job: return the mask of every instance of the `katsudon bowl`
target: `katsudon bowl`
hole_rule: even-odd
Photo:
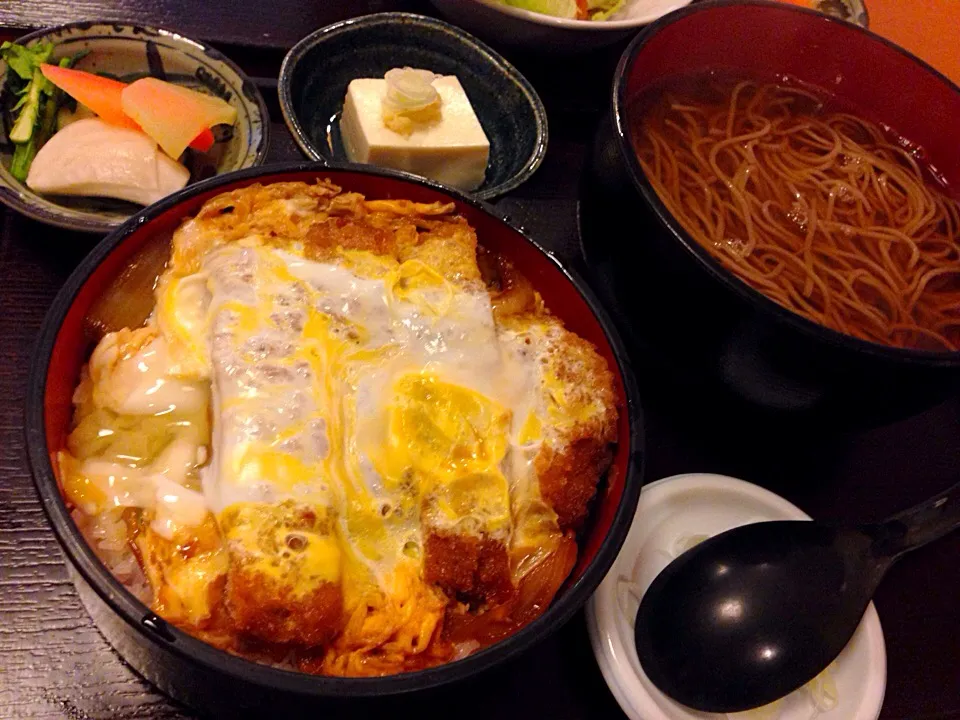
[[[68,570],[88,611],[110,643],[135,670],[175,699],[205,711],[247,713],[266,706],[274,712],[297,712],[320,706],[332,711],[349,697],[348,712],[387,710],[376,697],[431,691],[431,704],[450,703],[451,712],[462,710],[462,685],[453,690],[436,688],[454,681],[460,682],[512,659],[570,619],[585,602],[610,567],[624,539],[640,492],[643,455],[643,423],[637,391],[624,350],[612,324],[585,283],[485,204],[462,194],[402,173],[345,166],[318,167],[314,164],[296,164],[249,170],[199,183],[143,211],[101,242],[68,279],[49,311],[34,355],[26,412],[26,436],[29,458],[40,499],[66,556]],[[215,195],[257,184],[293,181],[315,182],[323,179],[372,199],[405,199],[423,203],[454,202],[458,213],[475,228],[480,246],[506,259],[532,283],[549,309],[573,332],[592,343],[612,371],[614,394],[619,411],[612,464],[601,479],[587,517],[577,536],[579,551],[574,568],[546,611],[508,637],[464,657],[429,668],[378,677],[337,677],[305,674],[283,666],[262,664],[219,650],[183,631],[155,614],[106,568],[80,531],[58,485],[57,454],[64,448],[73,413],[72,397],[93,346],[91,319],[106,288],[136,281],[137,269],[150,249],[168,247],[173,231]],[[389,708],[394,713],[406,700],[391,696]]]

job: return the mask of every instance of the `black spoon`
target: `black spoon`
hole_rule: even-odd
[[[740,712],[770,703],[806,684],[831,663],[850,640],[885,572],[903,555],[960,528],[960,482],[935,497],[881,523],[850,529],[832,528],[816,522],[794,521],[765,522],[740,527],[713,537],[679,556],[658,575],[642,599],[635,622],[635,638],[639,659],[648,677],[661,691],[688,707],[707,712]]]

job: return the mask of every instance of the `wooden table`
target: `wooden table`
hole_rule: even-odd
[[[107,645],[81,607],[33,489],[23,447],[22,412],[30,352],[47,307],[69,272],[98,239],[38,225],[4,209],[0,218],[0,568],[0,718],[185,718],[193,716],[139,679]],[[850,522],[874,520],[920,500],[953,482],[960,466],[960,398],[901,423],[845,437],[780,437],[775,428],[760,432],[743,417],[731,417],[664,378],[653,358],[634,358],[648,416],[648,480],[688,471],[714,471],[742,477],[780,492],[815,517]],[[281,122],[273,87],[283,51],[311,29],[348,16],[397,9],[431,12],[430,7],[416,0],[280,0],[219,3],[184,0],[6,0],[0,4],[0,26],[14,32],[73,20],[103,17],[166,26],[217,44],[255,76],[271,103],[274,161],[299,157]],[[889,679],[883,718],[891,720],[960,720],[960,533],[906,559],[893,570],[875,599],[887,640]],[[572,60],[552,60],[507,53],[541,93],[550,117],[550,148],[544,165],[532,180],[496,205],[565,261],[577,263],[576,188],[585,148],[607,100],[610,78],[620,47]],[[464,698],[462,717],[594,718],[623,717],[594,663],[582,615],[516,661],[457,688]],[[422,696],[423,716],[431,717],[431,695]]]

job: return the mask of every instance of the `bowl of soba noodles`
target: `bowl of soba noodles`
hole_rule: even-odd
[[[601,125],[583,178],[580,209],[581,247],[596,284],[634,342],[667,358],[690,377],[708,377],[750,404],[796,417],[813,416],[852,423],[875,423],[906,415],[938,402],[957,387],[960,353],[960,169],[955,130],[960,122],[960,90],[943,75],[897,46],[853,24],[801,8],[761,1],[704,3],[675,12],[647,28],[625,50],[616,73],[610,119]]]

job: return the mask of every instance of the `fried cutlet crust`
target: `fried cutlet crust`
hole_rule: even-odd
[[[511,579],[510,564],[506,547],[502,542],[492,539],[442,532],[431,532],[425,541],[424,580],[438,586],[451,597],[457,597],[475,602],[502,603],[510,599],[516,592]]]
[[[333,521],[322,508],[315,509],[286,501],[278,505],[240,504],[232,506],[222,514],[221,521],[231,558],[224,594],[224,603],[237,631],[267,642],[308,646],[324,645],[341,630],[343,597],[340,584],[315,575],[317,568],[305,564],[311,543],[322,543],[333,531]]]
[[[498,317],[498,324],[509,332],[514,333],[538,356],[542,378],[541,387],[546,405],[557,404],[563,418],[548,428],[544,443],[534,462],[541,495],[557,515],[561,530],[578,529],[585,520],[599,481],[613,459],[612,446],[616,439],[617,409],[613,375],[606,362],[591,343],[568,331],[559,320],[544,312],[524,313]]]
[[[321,583],[302,596],[295,596],[289,586],[261,572],[243,567],[233,567],[229,573],[224,600],[236,631],[273,643],[302,645],[307,647],[324,645],[334,638],[342,626],[342,594],[340,586],[327,582]]]
[[[311,224],[304,237],[304,254],[309,259],[321,262],[336,261],[344,251],[364,251],[402,263],[416,259],[434,269],[448,281],[465,288],[481,288],[481,275],[476,263],[476,233],[462,217],[444,214],[455,210],[452,204],[416,204],[403,201],[363,201],[362,195],[348,203],[337,203],[354,194],[345,194],[334,199],[326,217],[321,217]],[[412,214],[416,210],[423,214],[419,216]],[[348,208],[351,214],[343,214]]]
[[[194,528],[182,528],[170,539],[162,537],[150,527],[148,516],[153,515],[130,510],[125,515],[130,534],[134,539],[132,545],[147,578],[155,592],[153,609],[172,622],[205,628],[210,625],[221,597],[229,560],[223,551],[220,531],[212,516],[208,515],[202,524]],[[204,578],[206,582],[198,582],[196,578]]]
[[[559,452],[547,447],[536,457],[535,466],[539,478],[541,494],[557,515],[559,526],[563,529],[574,529],[581,526],[587,515],[589,504],[596,492],[599,479],[609,466],[613,455],[611,447],[607,441],[587,435],[565,445]]]

